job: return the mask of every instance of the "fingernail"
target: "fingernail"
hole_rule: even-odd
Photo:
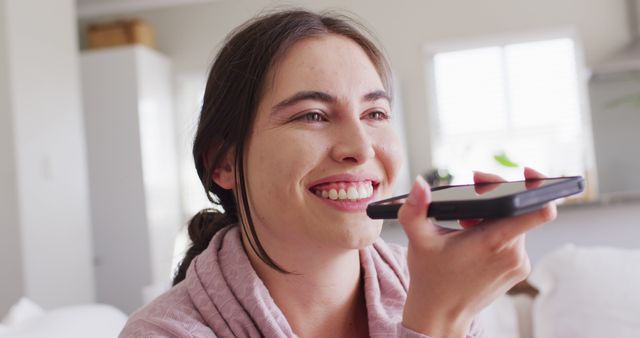
[[[426,188],[428,185],[427,183],[422,176],[418,175],[415,180],[410,193],[406,201],[409,205],[416,206],[418,206],[419,202],[419,197],[422,192],[426,190]]]

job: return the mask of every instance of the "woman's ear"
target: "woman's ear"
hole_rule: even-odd
[[[212,176],[212,180],[218,185],[224,189],[233,189],[235,186],[235,153],[233,149],[229,149],[223,159],[217,164],[213,172]]]

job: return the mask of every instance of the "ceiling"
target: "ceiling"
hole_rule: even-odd
[[[81,18],[128,13],[133,11],[137,11],[165,7],[176,6],[199,3],[213,2],[218,0],[76,0],[77,10],[77,15]]]

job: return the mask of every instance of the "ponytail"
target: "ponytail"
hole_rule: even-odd
[[[187,270],[192,260],[206,249],[214,235],[223,228],[235,222],[233,219],[215,209],[204,209],[191,218],[188,225],[188,233],[191,240],[192,244],[187,251],[183,259],[178,266],[174,276],[172,285],[174,286],[185,279]]]

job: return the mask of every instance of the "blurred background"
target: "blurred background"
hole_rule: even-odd
[[[175,265],[185,249],[184,225],[191,216],[208,205],[193,165],[191,149],[209,65],[223,40],[232,29],[258,13],[287,6],[346,11],[370,28],[390,58],[396,87],[394,106],[396,128],[406,145],[407,160],[397,193],[405,193],[414,175],[424,175],[434,184],[471,183],[473,170],[495,172],[509,179],[521,179],[523,166],[530,166],[550,176],[583,175],[588,183],[584,194],[561,204],[558,220],[528,234],[528,249],[534,268],[542,258],[569,243],[581,246],[640,250],[640,51],[637,1],[617,0],[563,0],[407,1],[355,0],[349,1],[141,0],[0,0],[0,317],[24,296],[45,310],[83,303],[106,303],[128,314],[168,287]],[[382,234],[388,241],[407,244],[399,225],[386,224]]]

